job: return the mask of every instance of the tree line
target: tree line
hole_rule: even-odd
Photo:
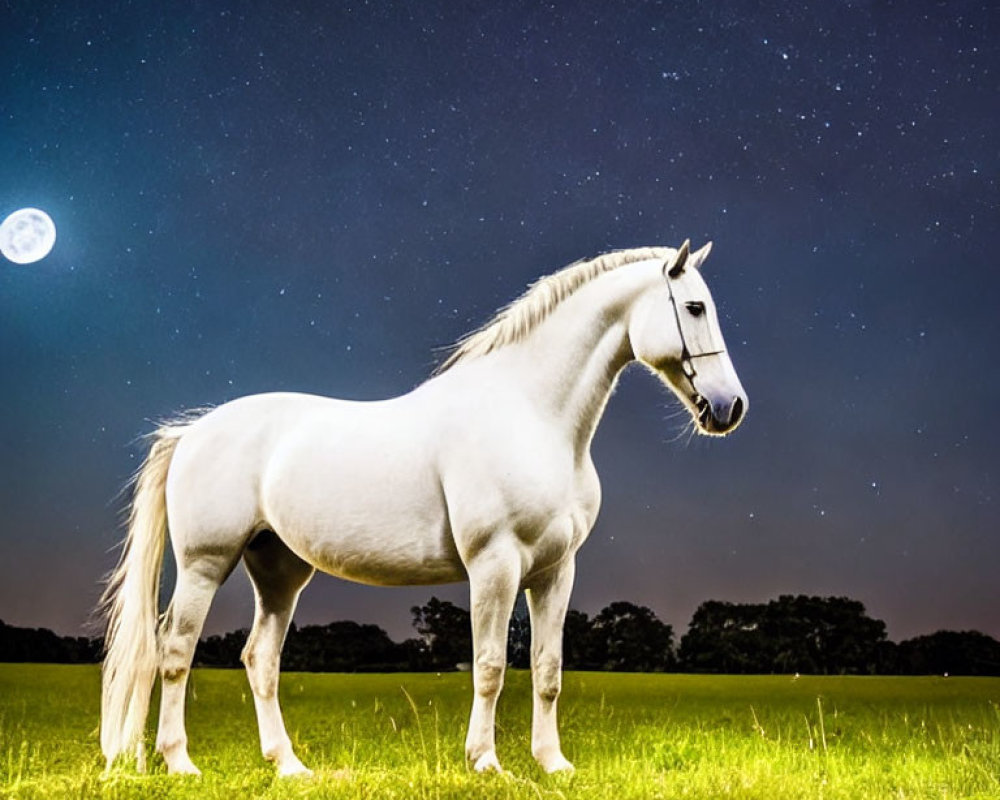
[[[566,669],[653,672],[855,674],[907,674],[1000,675],[1000,642],[976,631],[943,631],[894,643],[888,640],[885,623],[869,616],[862,603],[848,598],[783,595],[766,603],[755,604],[708,601],[698,607],[685,634],[676,641],[672,626],[659,620],[649,608],[624,601],[613,602],[593,617],[574,609],[568,612],[564,632],[564,665]],[[427,604],[410,609],[416,636],[397,643],[379,626],[342,620],[325,625],[290,626],[282,656],[282,668],[291,671],[351,672],[438,671],[466,668],[473,657],[469,612],[458,605],[432,597]],[[15,628],[0,621],[0,661],[20,662],[93,663],[102,658],[102,640],[83,637],[60,637],[48,630]],[[241,630],[200,640],[195,657],[196,666],[238,667],[248,631]],[[508,635],[508,663],[517,669],[530,665],[530,625],[522,596],[514,612]]]

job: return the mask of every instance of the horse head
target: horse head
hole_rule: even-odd
[[[725,435],[734,430],[745,416],[748,400],[727,352],[713,300],[699,269],[710,253],[711,243],[692,253],[687,240],[662,265],[662,279],[635,304],[629,323],[629,338],[634,357],[652,370],[671,390],[690,412],[700,433],[708,435]]]

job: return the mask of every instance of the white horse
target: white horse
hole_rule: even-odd
[[[573,769],[561,751],[555,711],[561,685],[562,629],[574,578],[575,554],[595,524],[601,487],[589,452],[591,441],[620,371],[634,359],[652,369],[687,407],[699,432],[719,436],[734,429],[747,411],[747,399],[725,349],[712,299],[698,271],[711,245],[692,253],[686,241],[682,247],[624,250],[570,266],[539,281],[480,330],[464,339],[432,378],[404,396],[377,402],[353,402],[293,393],[255,395],[237,399],[200,416],[160,426],[136,479],[124,551],[104,593],[108,619],[103,677],[101,743],[109,768],[119,755],[134,750],[143,769],[145,722],[157,669],[163,681],[157,745],[170,773],[198,773],[188,754],[184,718],[185,692],[193,653],[214,594],[242,557],[255,591],[255,619],[243,656],[254,699],[263,754],[284,775],[309,772],[294,753],[277,701],[280,650],[300,592],[317,569],[349,580],[378,585],[412,585],[470,581],[474,695],[465,753],[477,771],[500,770],[494,735],[495,710],[504,676],[508,624],[518,591],[525,589],[531,618],[533,695],[532,754],[546,772]],[[157,627],[160,574],[168,528],[177,567],[176,586],[168,609]]]

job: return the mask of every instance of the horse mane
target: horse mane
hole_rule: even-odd
[[[505,346],[521,341],[546,319],[561,302],[582,286],[599,276],[623,266],[644,260],[668,258],[674,251],[663,247],[648,247],[609,252],[592,259],[577,261],[556,272],[538,279],[518,298],[501,309],[482,327],[466,335],[454,345],[448,357],[434,373],[439,374],[462,362],[479,358]]]

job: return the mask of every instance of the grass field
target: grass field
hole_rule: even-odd
[[[530,676],[510,671],[498,716],[498,750],[506,775],[476,775],[464,765],[463,744],[471,691],[469,674],[338,675],[284,674],[281,689],[286,718],[300,757],[317,772],[312,779],[277,779],[258,753],[253,706],[242,672],[196,670],[189,705],[190,752],[205,774],[200,778],[170,778],[154,756],[147,776],[124,770],[105,780],[97,741],[99,673],[96,667],[1,664],[0,669],[0,798],[407,798],[757,798],[771,800],[814,798],[1000,798],[1000,679],[752,677],[568,673],[560,706],[564,749],[578,769],[572,776],[546,776],[535,766],[529,751]]]

